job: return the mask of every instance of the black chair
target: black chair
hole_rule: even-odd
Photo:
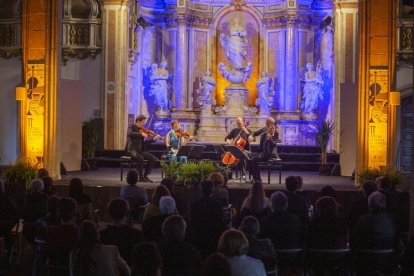
[[[353,268],[357,275],[399,275],[398,258],[395,249],[390,248],[388,249],[353,249],[351,253],[352,260],[352,264]]]
[[[309,248],[306,250],[305,261],[305,268],[306,274],[311,275],[337,275],[338,273],[341,275],[347,275],[350,273],[349,258],[350,248],[332,249],[321,249]]]
[[[276,169],[279,175],[279,184],[281,184],[282,174],[282,168],[281,159],[269,159],[269,160],[261,162],[257,162],[259,163],[259,169],[261,164],[262,165],[265,166],[268,175],[268,179],[267,183],[270,184],[271,173],[273,169]],[[252,176],[250,171],[249,176],[250,180]]]
[[[279,263],[279,271],[283,273],[288,273],[288,275],[293,272],[293,275],[298,275],[304,271],[303,266],[303,249],[301,248],[295,248],[287,249],[275,248],[275,252],[277,256]]]

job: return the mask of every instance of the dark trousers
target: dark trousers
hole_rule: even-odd
[[[157,160],[155,156],[150,153],[146,151],[137,152],[135,151],[136,152],[131,152],[131,157],[135,159],[137,163],[137,170],[140,177],[146,176],[150,174],[153,167],[156,161]],[[143,175],[143,164],[144,160],[148,160],[148,164]]]
[[[249,163],[251,174],[252,175],[254,180],[261,180],[260,171],[259,162],[265,162],[272,158],[276,158],[272,154],[268,154],[260,153],[251,158],[251,159]]]

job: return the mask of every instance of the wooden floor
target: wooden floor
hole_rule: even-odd
[[[316,172],[282,171],[282,182],[280,185],[277,171],[271,174],[271,182],[269,186],[267,183],[267,172],[262,170],[261,175],[265,189],[276,190],[285,190],[285,178],[291,175],[299,175],[303,177],[303,190],[308,191],[319,191],[323,186],[330,185],[337,191],[355,191],[354,181],[351,180],[350,177],[338,176],[321,176]],[[124,171],[124,181],[120,181],[120,168],[99,168],[98,170],[92,171],[78,171],[68,172],[68,174],[63,176],[61,180],[54,182],[58,185],[68,185],[71,178],[77,177],[81,179],[86,186],[97,187],[97,186],[108,187],[120,187],[126,183],[125,179],[126,171]],[[141,186],[151,189],[158,185],[161,180],[161,171],[158,169],[154,169],[150,177],[156,183],[140,183]],[[228,185],[229,189],[250,189],[251,184],[232,179],[230,180]]]

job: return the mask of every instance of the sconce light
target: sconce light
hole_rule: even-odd
[[[389,98],[389,104],[393,106],[399,106],[400,104],[400,92],[388,92],[390,93]]]
[[[15,88],[17,89],[15,89],[16,95],[16,101],[21,101],[26,100],[26,88],[24,87],[19,87],[21,86]]]

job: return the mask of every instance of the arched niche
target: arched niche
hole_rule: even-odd
[[[216,77],[217,86],[216,89],[216,99],[218,104],[220,105],[224,104],[224,92],[226,87],[230,86],[230,83],[223,77],[218,69],[218,64],[222,62],[228,66],[231,66],[226,56],[226,51],[222,47],[220,43],[220,34],[223,33],[227,35],[229,32],[230,26],[233,20],[238,20],[239,24],[245,26],[249,40],[249,44],[248,53],[245,61],[253,63],[253,69],[250,79],[243,85],[249,90],[248,101],[248,105],[254,105],[257,97],[257,93],[256,84],[259,77],[260,71],[263,67],[261,62],[263,55],[263,35],[262,15],[255,9],[248,6],[243,7],[239,10],[237,10],[232,6],[221,9],[214,17],[212,27],[212,45],[211,70]]]

